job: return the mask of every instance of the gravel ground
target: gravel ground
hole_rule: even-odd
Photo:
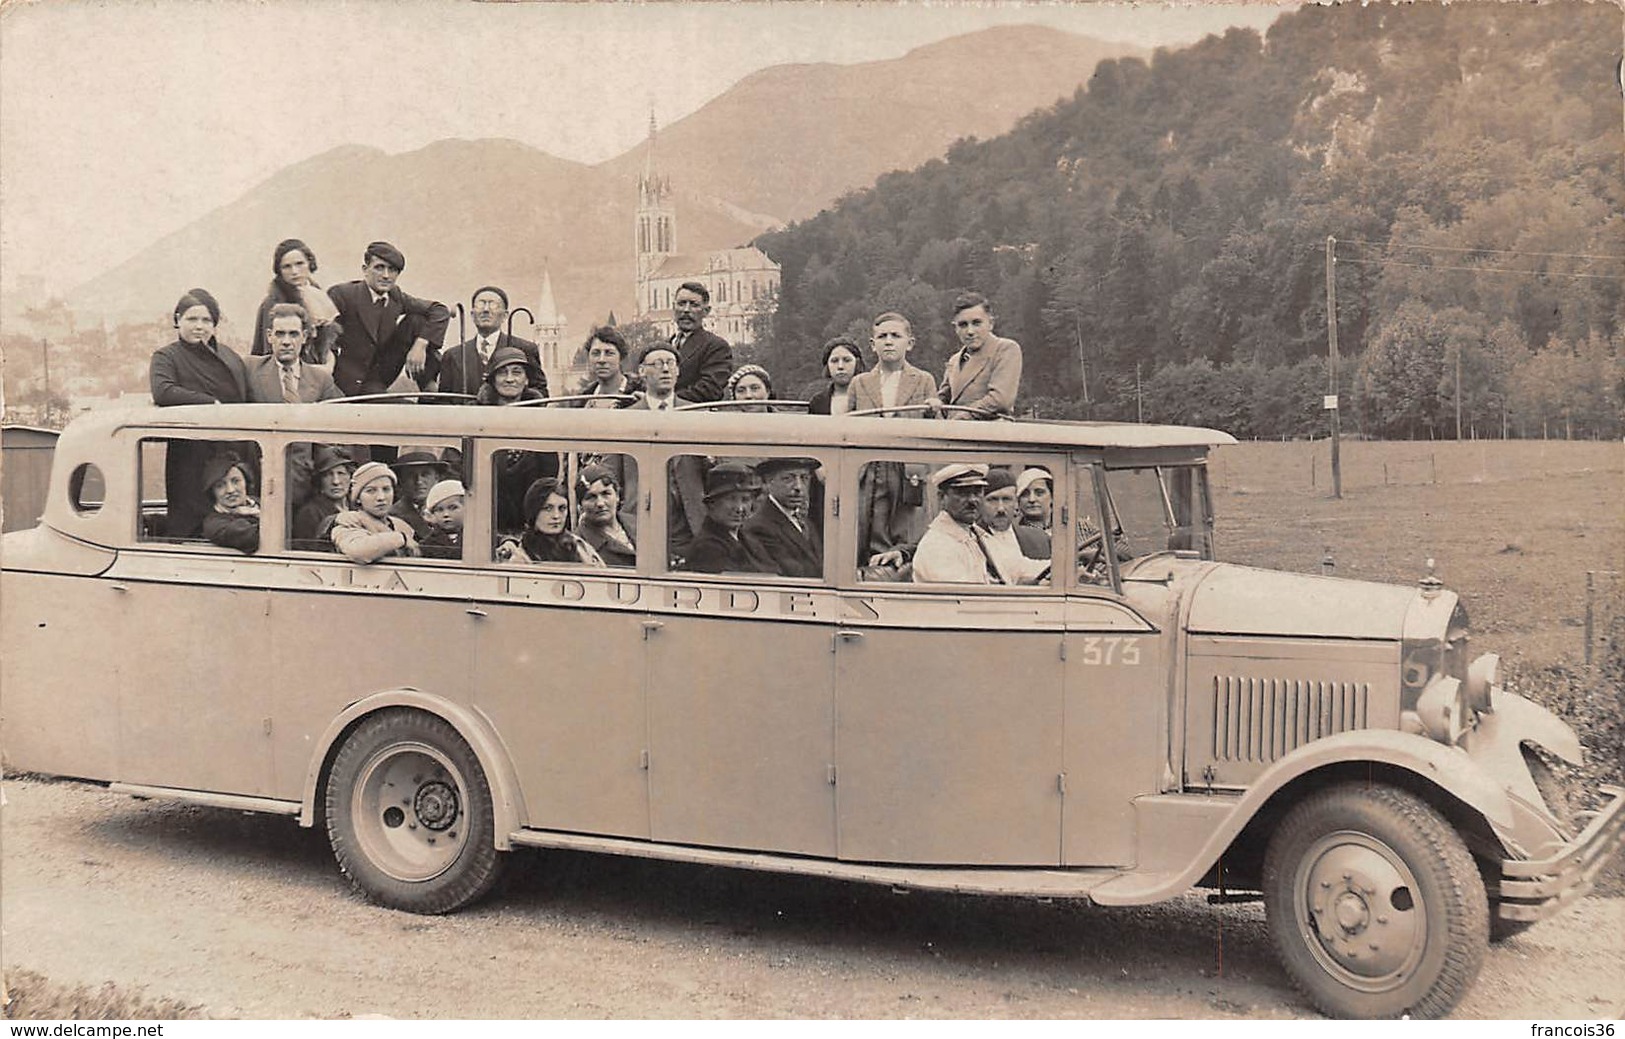
[[[329,1018],[369,1014],[406,1018],[1314,1018],[1273,957],[1259,906],[1208,907],[1198,895],[1135,910],[922,894],[817,880],[568,853],[516,852],[505,884],[481,905],[449,917],[419,917],[371,907],[349,892],[319,831],[303,830],[289,819],[134,800],[91,785],[22,778],[6,780],[0,824],[0,960],[65,985],[115,983],[224,1017]],[[1490,952],[1476,985],[1456,1014],[1463,1018],[1595,1018],[1625,1014],[1625,899],[1592,897]]]

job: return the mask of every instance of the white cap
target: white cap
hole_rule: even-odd
[[[460,480],[441,480],[432,486],[427,495],[423,509],[425,515],[439,503],[451,497],[466,496],[466,491]]]
[[[1045,470],[1037,468],[1029,468],[1022,471],[1017,477],[1015,485],[1018,496],[1023,493],[1035,482],[1041,480],[1046,481],[1053,490],[1053,478],[1051,473]]]
[[[988,470],[988,466],[980,464],[962,463],[951,463],[934,472],[930,478],[933,485],[939,489],[949,485],[960,486],[986,486]]]

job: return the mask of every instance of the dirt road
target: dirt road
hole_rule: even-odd
[[[1313,1017],[1276,964],[1257,905],[1210,908],[1198,897],[1132,910],[893,892],[848,884],[566,853],[520,853],[495,897],[454,917],[418,917],[371,907],[347,891],[321,835],[285,819],[135,800],[88,785],[19,779],[4,783],[0,958],[65,984],[114,982],[202,1006],[211,1016],[285,1018],[381,1014],[396,1017],[507,1018],[980,1018]],[[1625,961],[1625,899],[1590,899],[1492,952],[1459,1018],[1590,1018],[1620,1014]]]

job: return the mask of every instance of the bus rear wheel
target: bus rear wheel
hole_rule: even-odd
[[[1482,880],[1471,855],[1457,833],[1436,810],[1412,794],[1392,787],[1350,784],[1328,788],[1309,796],[1285,815],[1266,852],[1262,883],[1270,933],[1289,975],[1319,1009],[1334,1017],[1385,1018],[1407,1014],[1420,1019],[1446,1015],[1467,991],[1479,971],[1488,943],[1488,907]]]
[[[383,711],[366,719],[347,737],[334,759],[328,778],[325,801],[328,836],[340,869],[362,895],[378,904],[415,913],[438,914],[460,909],[486,894],[498,879],[503,858],[494,846],[494,821],[490,786],[475,754],[455,728],[439,717],[418,710]]]

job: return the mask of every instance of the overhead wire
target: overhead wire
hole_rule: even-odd
[[[1591,259],[1610,261],[1625,261],[1625,255],[1591,254],[1568,253],[1502,249],[1397,244],[1392,242],[1377,242],[1355,239],[1335,239],[1338,245],[1346,244],[1382,248],[1396,248],[1409,250],[1466,253],[1479,253],[1503,255],[1516,255],[1552,258]]]
[[[1427,263],[1417,263],[1395,260],[1366,260],[1347,257],[1333,257],[1336,262],[1382,267],[1397,266],[1428,270],[1469,272],[1474,273],[1510,273],[1559,278],[1573,278],[1616,281],[1621,280],[1622,275],[1607,275],[1569,272],[1481,266],[1442,265]]]

